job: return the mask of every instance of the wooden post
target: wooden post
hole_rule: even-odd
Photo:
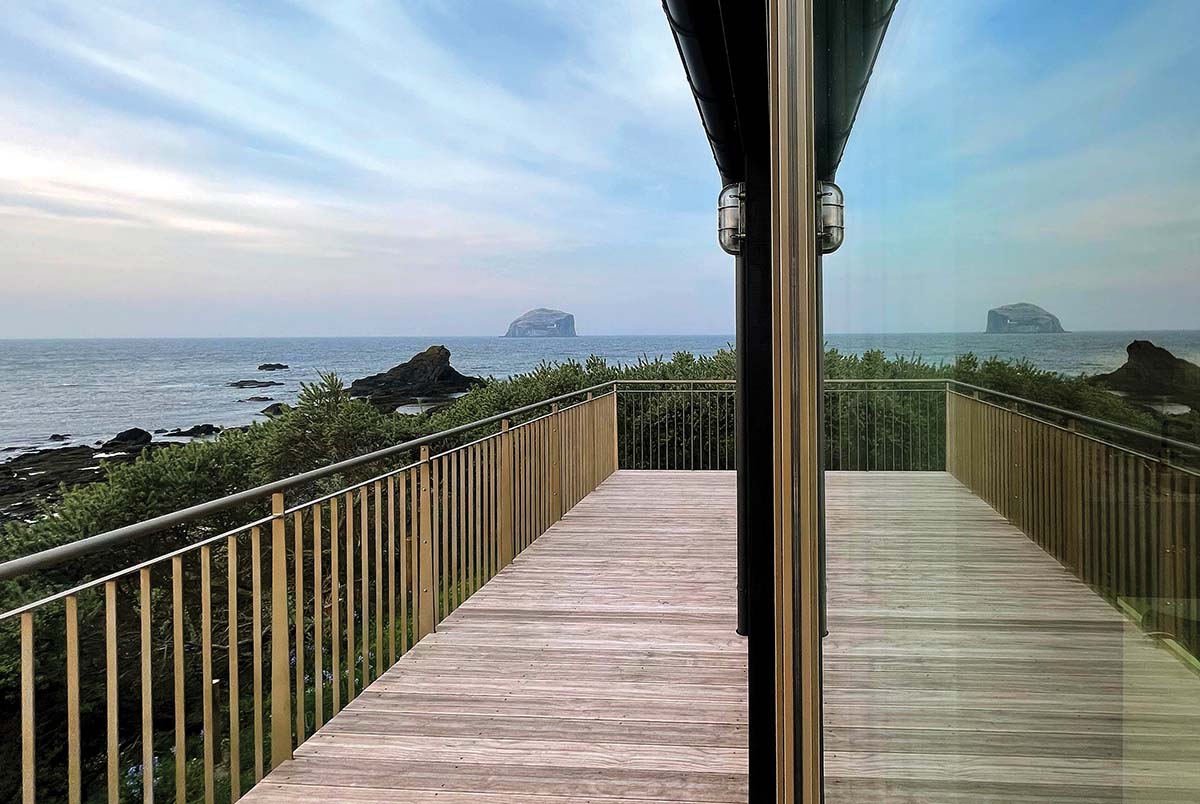
[[[614,384],[611,396],[612,401],[610,415],[611,415],[612,441],[611,472],[615,472],[620,469],[619,448],[619,421],[618,390]]]
[[[430,465],[430,452],[427,445],[420,449],[419,486],[419,580],[420,600],[418,608],[417,640],[435,630],[434,613],[434,591],[435,585],[432,543],[432,527],[431,510],[434,497],[431,486]]]
[[[552,405],[551,413],[550,452],[551,510],[551,523],[556,522],[562,518],[563,506],[562,495],[561,426],[561,414],[557,403]]]
[[[1084,577],[1083,565],[1083,485],[1080,467],[1081,451],[1081,440],[1077,434],[1077,423],[1073,418],[1067,421],[1068,441],[1065,458],[1067,463],[1066,493],[1067,515],[1068,566],[1073,569],[1078,577]]]
[[[500,449],[499,518],[499,538],[500,566],[505,567],[511,563],[515,554],[514,530],[514,452],[513,437],[510,431],[510,421],[504,418],[501,423]]]
[[[271,769],[292,758],[291,666],[287,598],[287,563],[284,513],[285,507],[283,493],[272,494],[272,505],[271,658]]]
[[[951,397],[950,384],[946,383],[944,390],[945,394],[944,406],[945,410],[944,414],[945,468],[952,475],[956,475],[956,467],[953,460],[953,433],[952,402]]]
[[[596,413],[592,392],[588,392],[586,396],[586,403],[584,407],[586,427],[586,442],[585,446],[586,454],[583,464],[585,468],[585,480],[586,486],[585,495],[595,489],[598,484],[596,467],[597,453],[596,422]]]

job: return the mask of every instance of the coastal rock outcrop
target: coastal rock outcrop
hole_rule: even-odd
[[[281,402],[276,402],[259,411],[261,414],[271,418],[277,417],[290,410],[290,406]]]
[[[273,381],[249,380],[241,380],[229,383],[228,387],[244,389],[257,388],[263,388],[283,385],[283,382]]]
[[[134,427],[121,432],[103,444],[102,448],[106,450],[119,450],[136,448],[148,445],[152,439],[151,433],[143,429]]]
[[[1195,409],[1200,407],[1200,366],[1176,356],[1166,349],[1145,340],[1134,340],[1126,348],[1128,361],[1114,372],[1095,376],[1095,381],[1113,390],[1122,392],[1133,399],[1142,401],[1165,400],[1187,405]]]
[[[364,399],[383,412],[392,413],[400,406],[428,402],[443,401],[484,383],[482,379],[461,374],[450,365],[450,351],[443,345],[434,345],[405,362],[392,368],[385,372],[354,380],[349,388],[352,397]]]
[[[289,366],[283,363],[265,363],[258,366],[258,371],[269,371],[288,370]]]
[[[994,308],[988,311],[986,333],[1064,333],[1065,331],[1057,317],[1040,307],[1030,303],[1015,303]]]
[[[199,424],[186,429],[181,429],[177,428],[164,434],[170,437],[187,437],[191,438],[204,437],[215,435],[220,432],[222,428],[216,425],[210,424]]]
[[[574,315],[562,311],[545,308],[538,308],[529,311],[519,317],[511,323],[504,337],[576,337]]]

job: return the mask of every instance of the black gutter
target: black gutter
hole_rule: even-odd
[[[662,0],[662,5],[670,26],[716,164],[724,183],[738,181],[742,177],[744,156],[735,113],[722,31],[720,11],[716,2],[690,2],[686,0]]]

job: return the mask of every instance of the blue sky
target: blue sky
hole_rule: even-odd
[[[585,333],[728,333],[733,323],[732,262],[714,244],[716,173],[657,0],[448,2],[423,0],[161,2],[13,3],[0,25],[0,291],[0,336],[490,334],[530,306],[571,309]],[[829,331],[977,330],[990,306],[1021,300],[1043,304],[1073,329],[1196,327],[1200,161],[1198,59],[1200,3],[901,1],[839,176],[848,198],[848,243],[826,263],[826,318]]]
[[[837,177],[847,196],[847,244],[825,263],[826,323],[829,331],[979,331],[990,306],[1028,300],[1057,313],[1069,330],[1200,328],[1200,3],[1189,0],[1167,2],[991,0],[901,0]]]

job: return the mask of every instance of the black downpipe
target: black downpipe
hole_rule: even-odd
[[[772,395],[772,358],[770,184],[767,165],[746,163],[746,236],[740,261],[738,366],[742,413],[738,437],[741,442],[743,465],[739,467],[739,516],[745,552],[742,558],[746,568],[746,600],[748,634],[749,802],[774,801],[775,767],[775,713],[774,506]]]
[[[739,254],[735,259],[735,349],[736,371],[735,407],[735,451],[737,518],[737,634],[748,637],[749,630],[748,571],[747,558],[748,500],[746,476],[747,470],[746,438],[747,340],[747,317],[746,308],[747,296],[745,259]]]

